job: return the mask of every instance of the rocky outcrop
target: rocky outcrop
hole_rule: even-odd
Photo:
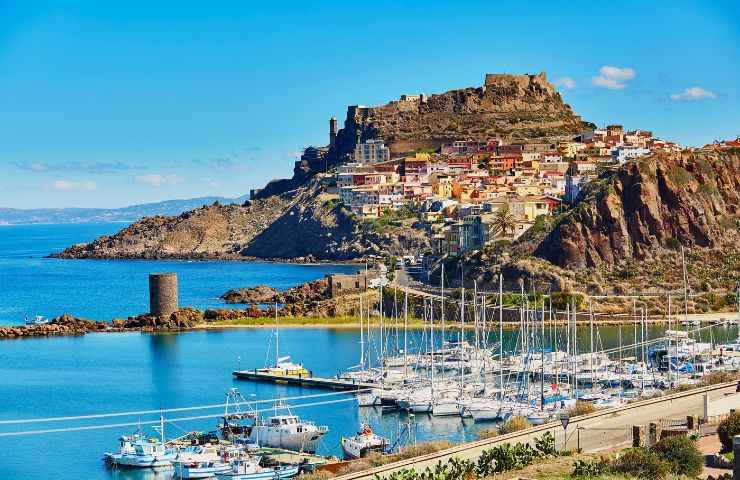
[[[349,260],[383,252],[399,254],[425,248],[430,243],[425,233],[406,227],[392,227],[379,232],[369,225],[356,221],[347,209],[336,203],[336,198],[325,195],[319,182],[313,181],[308,185],[285,194],[248,202],[243,205],[210,205],[172,217],[152,217],[143,219],[113,235],[101,237],[90,243],[72,246],[52,256],[62,258],[137,258],[238,259],[253,258],[297,261],[302,262]]]
[[[371,138],[382,138],[394,153],[405,152],[425,148],[437,148],[443,143],[462,138],[485,140],[492,137],[501,137],[511,140],[551,139],[583,131],[589,124],[583,122],[562,99],[553,84],[548,82],[545,73],[534,75],[486,74],[483,87],[459,89],[429,96],[425,100],[393,101],[383,106],[371,107],[349,106],[343,128],[339,130],[335,146],[330,151],[330,156],[339,159],[353,151],[356,144]]]
[[[89,320],[75,317],[67,313],[53,319],[48,324],[11,326],[0,327],[0,339],[6,339],[31,337],[82,335],[92,332],[142,331],[174,331],[194,328],[205,320],[202,311],[187,307],[173,312],[170,316],[165,318],[152,316],[147,314],[130,317],[126,319],[117,319],[110,322]]]
[[[728,245],[738,246],[738,226],[740,211],[740,158],[737,153],[719,153],[706,151],[668,155],[658,155],[630,162],[614,172],[593,183],[584,199],[560,220],[535,250],[535,255],[562,267],[573,268],[610,266],[628,260],[648,260],[659,250],[684,246],[706,248]]]
[[[320,301],[330,298],[329,285],[327,278],[324,278],[304,283],[281,292],[271,287],[264,285],[259,285],[254,287],[229,290],[220,297],[229,304],[270,304],[274,303],[287,304],[293,304],[314,301]]]

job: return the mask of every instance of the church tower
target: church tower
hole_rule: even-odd
[[[335,145],[337,134],[337,120],[333,115],[330,119],[329,126],[329,133],[330,139],[329,146],[332,147]]]

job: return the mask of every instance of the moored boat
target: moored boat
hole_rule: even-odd
[[[369,425],[365,424],[357,434],[351,437],[341,437],[341,444],[345,457],[352,459],[362,458],[371,452],[383,452],[389,447],[389,440],[374,433],[372,429]]]

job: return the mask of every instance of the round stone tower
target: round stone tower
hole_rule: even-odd
[[[159,317],[168,317],[178,309],[178,282],[176,273],[151,273],[149,277],[150,311],[151,315]]]

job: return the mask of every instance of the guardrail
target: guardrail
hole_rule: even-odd
[[[413,468],[416,464],[429,462],[444,461],[449,457],[474,451],[486,447],[491,447],[503,443],[511,443],[534,434],[547,432],[560,426],[559,420],[540,425],[531,427],[527,429],[486,439],[479,440],[462,444],[443,450],[413,458],[407,459],[366,470],[336,477],[337,480],[356,480],[372,478],[377,475],[382,477],[402,468]],[[699,395],[736,386],[738,382],[732,381],[677,393],[638,401],[614,408],[596,411],[592,413],[571,418],[569,426],[620,413],[661,403],[671,402],[678,399]]]

